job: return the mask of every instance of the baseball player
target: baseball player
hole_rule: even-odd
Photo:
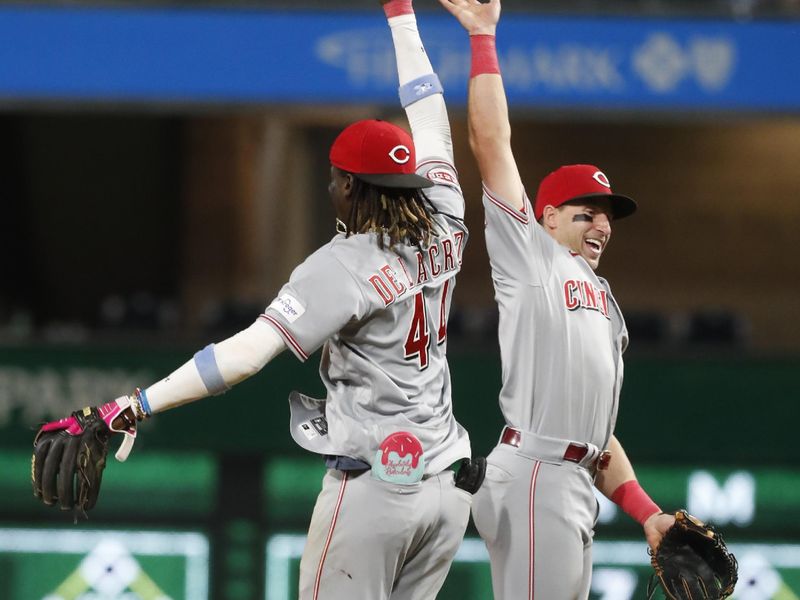
[[[250,327],[221,342],[207,346],[165,379],[106,405],[45,425],[37,438],[33,470],[35,492],[48,504],[71,505],[71,473],[61,477],[57,490],[46,449],[81,434],[94,414],[113,431],[126,434],[122,456],[130,449],[138,420],[212,394],[219,394],[257,372],[287,347],[302,362],[322,346],[320,374],[328,393],[321,401],[294,392],[290,398],[292,436],[301,446],[324,457],[328,467],[312,517],[300,568],[300,599],[426,600],[436,597],[462,539],[468,520],[474,486],[464,479],[471,474],[469,435],[454,419],[447,357],[447,317],[468,234],[463,220],[464,203],[453,161],[450,130],[440,83],[431,66],[420,39],[411,0],[394,0],[383,3],[394,43],[399,74],[399,94],[413,133],[413,139],[402,129],[385,121],[367,120],[350,125],[337,137],[330,151],[331,173],[329,192],[335,208],[337,235],[300,264],[264,312]]]
[[[502,363],[501,410],[507,424],[489,457],[485,480],[473,503],[473,519],[489,550],[495,599],[587,599],[590,587],[592,535],[598,509],[592,484],[641,524],[648,543],[654,549],[675,518],[663,514],[638,483],[628,458],[614,435],[623,370],[622,354],[629,342],[624,320],[607,282],[594,273],[611,237],[612,221],[634,213],[635,201],[613,192],[607,176],[593,165],[565,165],[542,179],[534,204],[529,203],[511,148],[508,109],[495,48],[495,32],[500,14],[500,0],[439,0],[470,34],[471,56],[468,108],[470,143],[482,176],[487,245],[500,320],[498,331]]]

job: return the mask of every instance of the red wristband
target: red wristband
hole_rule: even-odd
[[[662,511],[659,507],[647,494],[636,480],[630,480],[620,485],[613,493],[610,499],[622,509],[626,513],[642,525],[652,515]]]
[[[390,18],[407,14],[414,14],[412,3],[412,0],[392,0],[383,5],[384,12],[387,18]]]
[[[486,34],[470,35],[471,55],[471,66],[470,79],[481,74],[499,74],[500,70],[495,43],[495,36]]]

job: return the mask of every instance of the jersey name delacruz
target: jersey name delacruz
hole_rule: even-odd
[[[415,264],[408,265],[401,257],[397,257],[394,265],[386,264],[373,274],[368,277],[368,281],[386,306],[390,305],[406,291],[417,287],[433,279],[457,270],[461,266],[464,235],[463,231],[455,231],[452,236],[438,238],[430,245],[426,249],[417,251]]]

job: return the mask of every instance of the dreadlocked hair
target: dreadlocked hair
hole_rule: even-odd
[[[376,233],[379,247],[383,249],[388,245],[390,249],[399,244],[414,245],[421,248],[430,244],[433,237],[440,233],[432,215],[435,210],[420,188],[393,188],[373,185],[353,177],[352,206],[347,224],[348,236],[355,233]]]

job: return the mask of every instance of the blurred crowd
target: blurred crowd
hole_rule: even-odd
[[[38,343],[57,344],[154,342],[189,343],[211,337],[221,339],[249,326],[264,311],[264,306],[247,301],[229,300],[209,306],[198,327],[188,327],[176,300],[146,291],[139,291],[132,294],[110,294],[103,298],[92,320],[69,319],[42,320],[25,307],[11,306],[0,297],[0,344],[17,344]],[[631,339],[631,351],[685,351],[694,349],[739,350],[746,349],[752,328],[746,317],[728,310],[718,309],[702,309],[686,312],[670,312],[637,309],[626,312],[626,321]],[[497,306],[475,307],[460,307],[454,304],[448,324],[448,336],[455,349],[496,349],[497,319]]]

